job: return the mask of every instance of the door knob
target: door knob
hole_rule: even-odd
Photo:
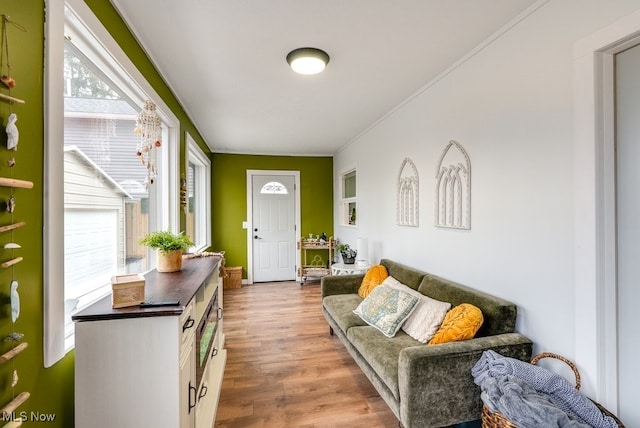
[[[257,235],[254,235],[254,239],[263,239]]]

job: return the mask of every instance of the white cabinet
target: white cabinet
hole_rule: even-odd
[[[75,368],[75,426],[79,428],[138,428],[142,427],[167,428],[211,427],[214,421],[226,358],[222,328],[222,283],[218,270],[219,264],[208,258],[185,260],[181,273],[161,274],[154,272],[146,275],[145,293],[149,301],[176,299],[187,302],[184,306],[112,309],[110,299],[99,302],[74,316],[76,335]]]

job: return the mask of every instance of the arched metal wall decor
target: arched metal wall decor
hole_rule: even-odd
[[[435,216],[435,226],[444,228],[465,229],[469,230],[471,226],[470,220],[471,206],[471,165],[469,157],[464,148],[458,142],[451,140],[443,151],[437,168],[436,181]]]
[[[419,224],[419,178],[417,169],[411,159],[405,158],[400,168],[397,185],[397,224],[403,226],[410,226],[417,227]]]

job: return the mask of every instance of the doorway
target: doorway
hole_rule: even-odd
[[[287,281],[296,279],[296,253],[297,231],[300,219],[299,171],[247,170],[247,207],[248,229],[247,233],[248,253],[248,283],[258,282]]]
[[[621,358],[619,346],[627,333],[620,330],[620,314],[627,310],[618,307],[621,297],[619,287],[626,287],[618,282],[619,269],[624,266],[618,264],[618,224],[617,211],[625,208],[617,206],[616,135],[615,63],[616,55],[640,44],[640,10],[623,18],[574,43],[574,100],[575,264],[575,304],[576,320],[575,359],[588,381],[583,384],[585,393],[618,415],[630,427],[640,414],[636,405],[629,405],[629,399],[637,401],[637,395],[621,398],[622,382],[632,382],[638,375],[618,366],[625,363]],[[623,376],[632,376],[623,380]]]
[[[640,326],[637,322],[635,307],[640,300],[640,286],[637,281],[640,273],[637,257],[640,252],[640,195],[637,190],[640,179],[640,127],[640,78],[640,47],[638,45],[615,55],[616,165],[616,231],[617,273],[618,375],[618,398],[620,418],[629,426],[640,426],[640,411],[636,410],[640,399],[637,385],[640,380],[640,374],[636,367],[637,356],[640,351]]]

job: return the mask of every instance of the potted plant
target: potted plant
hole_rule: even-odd
[[[192,241],[182,232],[175,234],[169,231],[156,231],[148,234],[139,240],[139,244],[152,248],[157,250],[158,258],[157,272],[175,272],[181,270],[182,264],[182,252],[194,245]]]
[[[338,244],[336,247],[341,254],[342,256],[343,262],[346,264],[354,264],[355,262],[355,258],[357,254],[357,250],[351,248],[349,244]]]

